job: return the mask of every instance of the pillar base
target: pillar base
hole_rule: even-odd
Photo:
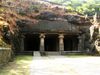
[[[44,51],[40,51],[40,55],[42,56],[46,56],[46,52]]]
[[[62,51],[58,52],[61,54],[59,55],[64,55],[64,52]]]

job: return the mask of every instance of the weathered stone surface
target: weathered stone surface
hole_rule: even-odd
[[[47,11],[43,11],[45,12],[41,12],[37,17],[38,19],[47,20],[54,20],[55,18],[59,18],[58,17],[55,13]]]
[[[30,32],[41,31],[39,32],[43,31],[47,32],[45,31],[52,32],[76,32],[77,34],[78,30],[78,29],[76,25],[69,23],[66,21],[52,21],[44,20],[40,20],[36,23],[35,24],[31,22],[33,21],[31,21],[19,20],[21,21],[17,21],[18,26],[20,27],[22,32]]]
[[[11,60],[12,51],[11,48],[0,48],[0,66],[1,66],[7,63]]]
[[[70,15],[64,15],[63,17],[68,20],[68,22],[75,24],[86,25],[91,25],[91,23],[89,19],[85,19],[85,17],[83,16],[78,15],[74,15],[68,14]]]

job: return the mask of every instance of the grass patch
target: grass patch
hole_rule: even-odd
[[[7,65],[3,66],[0,70],[0,75],[30,75],[30,71],[29,71],[31,60],[32,62],[32,56],[24,55],[20,55],[16,56],[15,60],[13,62],[9,62]]]

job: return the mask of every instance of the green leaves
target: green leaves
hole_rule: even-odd
[[[70,11],[76,11],[82,14],[94,15],[95,12],[99,13],[100,11],[100,0],[50,0],[50,1],[61,4],[66,5],[66,9]]]

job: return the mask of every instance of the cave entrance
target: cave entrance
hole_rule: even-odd
[[[26,36],[25,34],[24,47],[25,51],[39,51],[39,46],[40,42],[39,35],[37,34],[27,34]]]
[[[64,51],[77,51],[78,49],[78,40],[77,36],[73,35],[70,36],[66,35],[64,39]]]
[[[58,51],[59,49],[59,45],[58,36],[54,34],[50,34],[46,36],[45,41],[45,51]]]

